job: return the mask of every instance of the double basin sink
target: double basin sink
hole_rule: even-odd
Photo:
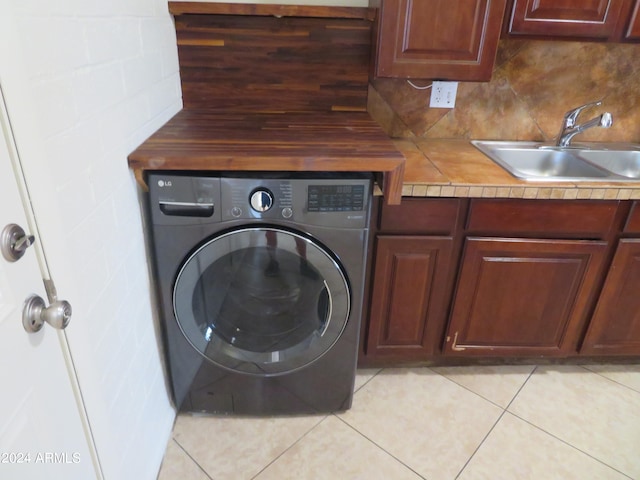
[[[640,181],[640,145],[624,143],[582,143],[567,147],[561,147],[535,142],[499,141],[471,141],[473,145],[494,161],[516,177],[529,181],[556,181],[579,182],[587,181],[618,182]]]

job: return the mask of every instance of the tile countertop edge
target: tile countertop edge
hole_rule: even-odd
[[[402,188],[402,196],[413,197],[461,197],[494,198],[609,200],[619,200],[640,199],[640,182],[616,182],[612,183],[594,182],[582,182],[578,184],[567,182],[527,182],[513,177],[472,145],[469,140],[451,139],[394,139],[395,147],[406,157],[405,173]]]

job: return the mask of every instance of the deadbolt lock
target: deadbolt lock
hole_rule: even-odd
[[[20,259],[26,251],[35,241],[35,237],[32,235],[27,235],[23,229],[18,224],[7,224],[0,234],[0,249],[4,258],[10,262],[14,262]]]

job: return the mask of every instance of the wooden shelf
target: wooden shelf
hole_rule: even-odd
[[[250,15],[285,17],[283,16],[324,18],[354,18],[365,19],[371,21],[375,19],[377,8],[359,8],[349,7],[327,6],[286,5],[272,4],[249,4],[227,3],[181,2],[169,1],[169,12],[174,15],[195,14]]]

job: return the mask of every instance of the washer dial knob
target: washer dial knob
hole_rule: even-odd
[[[250,204],[253,209],[258,212],[265,212],[269,210],[273,205],[273,194],[267,189],[259,188],[252,193],[250,197]]]

